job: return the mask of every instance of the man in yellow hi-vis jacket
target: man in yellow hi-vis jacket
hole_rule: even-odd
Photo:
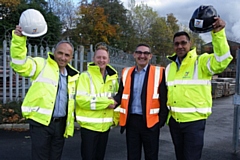
[[[104,160],[104,157],[108,139],[108,137],[111,126],[115,125],[118,123],[114,117],[114,101],[112,98],[118,90],[118,76],[117,72],[113,67],[109,65],[109,54],[107,49],[105,46],[99,45],[96,50],[93,57],[93,62],[89,63],[87,71],[83,72],[79,77],[79,84],[77,85],[76,104],[76,118],[81,127],[81,154],[83,160]]]
[[[175,148],[175,152],[177,160],[200,160],[204,141],[204,133],[206,120],[211,113],[212,104],[211,87],[211,79],[214,74],[222,72],[228,65],[232,59],[226,37],[225,32],[225,22],[218,17],[215,17],[216,21],[213,24],[213,31],[211,31],[214,54],[208,54],[207,53],[200,55],[196,55],[196,49],[191,49],[191,44],[189,35],[185,32],[177,32],[174,36],[173,40],[175,53],[171,56],[167,57],[172,61],[167,67],[165,72],[166,74],[166,81],[168,88],[168,99],[167,104],[169,108],[169,117],[168,121],[172,138]]]
[[[60,160],[61,158],[64,142],[64,137],[73,136],[74,128],[74,109],[75,99],[76,81],[78,80],[79,72],[70,65],[69,63],[73,56],[73,47],[71,43],[67,41],[60,41],[56,46],[54,53],[49,52],[47,60],[41,57],[34,58],[27,56],[26,39],[28,38],[22,34],[22,28],[16,25],[16,29],[12,32],[11,51],[11,67],[22,76],[31,78],[32,84],[28,91],[21,108],[23,116],[30,122],[30,128],[32,144],[32,160],[38,160],[49,159]]]

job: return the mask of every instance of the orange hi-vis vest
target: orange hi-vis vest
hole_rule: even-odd
[[[148,81],[146,95],[146,115],[147,127],[150,128],[154,126],[155,124],[159,122],[160,100],[159,102],[159,86],[161,82],[162,78],[163,71],[163,67],[155,66],[150,65],[148,77]],[[131,83],[131,75],[135,68],[136,67],[127,67],[129,68],[124,68],[122,74],[123,88],[124,86],[122,97],[120,109],[120,120],[119,125],[121,126],[125,126],[126,124],[127,117],[128,113],[128,108],[130,95]]]

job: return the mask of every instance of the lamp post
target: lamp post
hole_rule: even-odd
[[[80,43],[82,46],[82,34],[80,32],[79,35],[81,39]]]

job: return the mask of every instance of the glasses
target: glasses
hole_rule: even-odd
[[[175,42],[174,45],[176,47],[180,46],[178,45],[184,46],[189,42],[187,41],[182,41],[180,42]]]
[[[147,51],[141,52],[143,51],[135,51],[136,54],[143,55],[141,54],[147,55],[151,54],[151,53]]]

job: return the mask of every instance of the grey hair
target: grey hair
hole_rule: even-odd
[[[55,48],[56,50],[60,44],[65,43],[69,44],[71,46],[72,50],[72,55],[74,52],[74,47],[72,43],[66,40],[62,40],[58,42]]]

